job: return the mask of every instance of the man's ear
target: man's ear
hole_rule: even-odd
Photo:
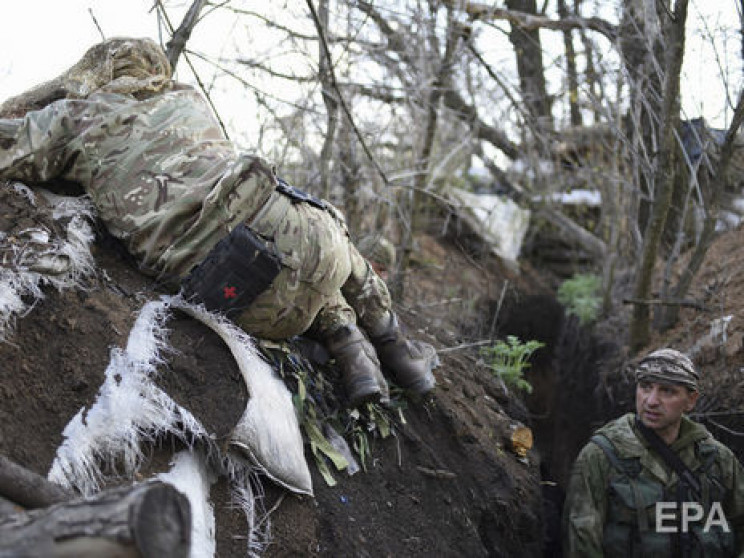
[[[693,410],[700,395],[698,391],[688,391],[688,399],[686,407],[684,412],[689,412]]]

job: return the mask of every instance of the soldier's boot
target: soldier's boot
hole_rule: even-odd
[[[373,347],[356,325],[344,325],[333,332],[326,340],[326,347],[342,371],[343,383],[350,407],[356,407],[368,402],[378,402],[384,405],[389,403],[389,389],[380,369],[380,363]]]
[[[420,341],[406,339],[402,332],[396,316],[392,312],[388,312],[384,317],[367,329],[378,356],[383,365],[390,373],[394,382],[399,386],[415,396],[422,397],[430,392],[436,386],[436,380],[431,370],[440,363],[433,345]]]

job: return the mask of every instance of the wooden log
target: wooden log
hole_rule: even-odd
[[[0,557],[11,556],[74,556],[82,558],[105,556],[140,556],[146,558],[179,558],[189,555],[191,543],[191,514],[189,500],[171,485],[160,482],[151,482],[133,486],[119,487],[102,492],[90,498],[82,498],[40,509],[0,517]]]
[[[0,497],[0,516],[12,513],[17,513],[23,511],[23,508],[14,502],[1,496]]]
[[[62,487],[49,481],[42,476],[17,464],[4,456],[0,455],[0,496],[13,502],[25,508],[39,508],[48,506],[71,499],[75,495]]]

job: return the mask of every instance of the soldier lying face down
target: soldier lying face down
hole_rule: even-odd
[[[406,339],[393,312],[388,288],[351,242],[342,216],[332,205],[299,191],[277,178],[269,165],[257,157],[239,152],[225,137],[204,98],[190,86],[174,82],[163,49],[148,39],[112,39],[91,48],[80,62],[59,77],[5,103],[0,109],[0,126],[0,178],[38,183],[60,178],[79,183],[93,200],[101,220],[138,260],[142,270],[211,310],[223,312],[252,336],[278,340],[302,334],[321,340],[342,369],[345,390],[352,407],[368,401],[388,401],[388,389],[382,367],[397,385],[420,397],[434,389],[435,350],[428,344]]]

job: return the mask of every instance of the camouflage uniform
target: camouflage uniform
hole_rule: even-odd
[[[316,319],[314,331],[321,336],[345,323],[354,323],[357,314],[362,324],[378,322],[390,308],[388,289],[350,242],[344,223],[332,208],[327,210],[294,200],[276,191],[277,180],[272,170],[260,158],[239,154],[224,137],[202,96],[190,87],[176,84],[157,94],[143,99],[106,91],[90,94],[85,100],[61,99],[20,119],[0,119],[0,179],[13,179],[32,183],[61,178],[81,184],[92,199],[109,231],[124,242],[144,271],[174,285],[202,261],[216,243],[242,222],[275,247],[283,267],[273,282],[235,321],[250,333],[262,337],[280,339],[305,332]]]
[[[612,465],[604,450],[594,442],[587,444],[580,453],[571,474],[564,513],[564,546],[566,556],[641,556],[670,557],[679,555],[673,549],[673,534],[657,533],[655,529],[655,502],[660,501],[674,501],[678,482],[677,477],[657,454],[649,448],[635,428],[635,414],[628,414],[606,425],[596,433],[608,438],[620,462],[636,468],[636,476],[632,482]],[[713,438],[703,426],[682,416],[679,438],[670,446],[700,480],[703,487],[703,500],[720,501],[731,532],[727,536],[720,527],[713,526],[706,535],[698,526],[692,528],[691,536],[702,542],[705,550],[693,547],[692,556],[744,556],[744,471],[731,450]]]

